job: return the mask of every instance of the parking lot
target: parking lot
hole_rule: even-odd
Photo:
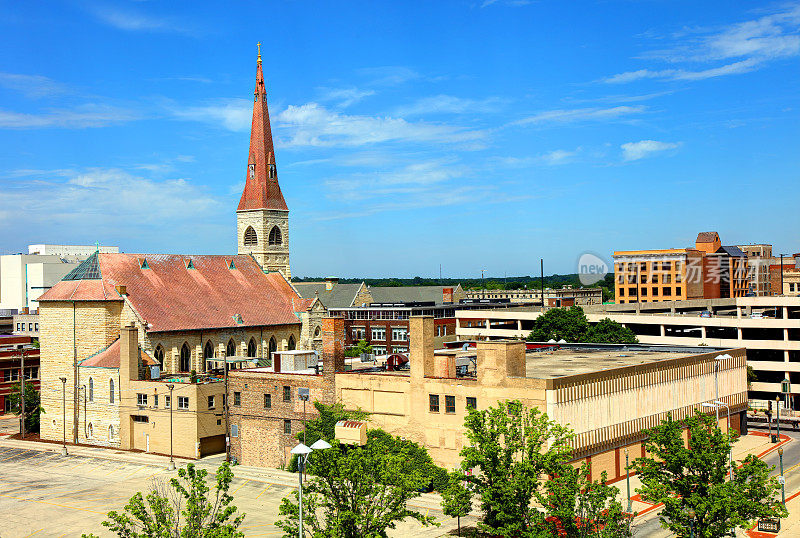
[[[61,456],[60,446],[44,447],[36,442],[33,449],[0,445],[0,538],[35,537],[80,537],[82,533],[94,533],[100,536],[112,536],[101,524],[109,510],[120,510],[136,491],[145,492],[153,481],[166,480],[176,475],[176,471],[168,471],[163,464],[109,459],[80,455]],[[249,467],[234,467],[235,477],[230,490],[240,511],[247,514],[242,530],[246,536],[281,536],[282,532],[274,526],[280,500],[294,490],[293,476]],[[392,534],[398,536],[440,536],[455,528],[455,520],[442,515],[437,503],[427,496],[415,500],[416,507],[440,519],[442,527],[423,529],[414,522],[403,522]],[[218,457],[201,461],[200,466],[213,470],[222,458]]]

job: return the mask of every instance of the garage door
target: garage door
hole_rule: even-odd
[[[203,456],[225,452],[225,434],[219,434],[221,435],[209,436],[200,438],[200,456],[203,457]]]

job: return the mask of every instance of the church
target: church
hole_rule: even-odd
[[[302,299],[292,285],[289,257],[289,212],[279,185],[261,58],[259,49],[245,186],[237,210],[237,255],[95,253],[40,297],[41,390],[43,407],[48,411],[41,421],[41,439],[133,449],[167,454],[173,444],[175,456],[195,457],[225,450],[224,386],[222,382],[225,364],[271,365],[273,352],[310,346],[315,327],[310,326],[316,299]],[[175,434],[167,427],[172,410],[175,414]]]

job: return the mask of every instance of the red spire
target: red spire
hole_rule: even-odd
[[[274,150],[270,124],[259,44],[259,51],[257,63],[257,71],[249,155],[246,176],[246,183],[239,203],[238,210],[270,209],[288,210],[287,206],[279,186],[275,164]]]

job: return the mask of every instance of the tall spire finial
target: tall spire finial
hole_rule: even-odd
[[[261,53],[260,47],[261,49],[261,44],[259,41],[257,44],[258,50],[258,54],[257,63],[262,64]]]

